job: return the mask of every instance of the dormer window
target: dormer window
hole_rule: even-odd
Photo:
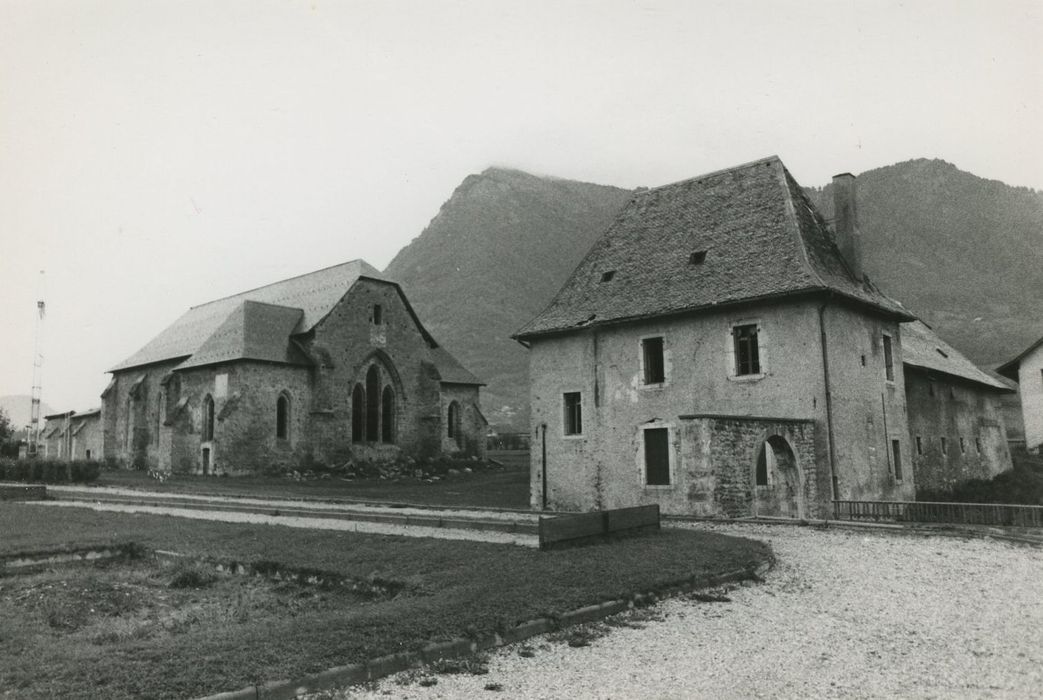
[[[373,305],[372,320],[373,325],[382,325],[383,321],[382,314],[382,306],[378,304]]]
[[[690,265],[697,265],[702,264],[705,260],[707,254],[706,250],[691,252],[688,261]]]
[[[615,274],[615,270],[610,270],[604,272],[601,277],[601,282],[608,282],[613,279]]]

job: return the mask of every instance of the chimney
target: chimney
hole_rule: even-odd
[[[856,200],[856,177],[849,173],[844,173],[833,176],[834,220],[837,245],[849,268],[857,280],[862,281],[864,277],[862,261],[862,250],[860,233],[858,227]]]

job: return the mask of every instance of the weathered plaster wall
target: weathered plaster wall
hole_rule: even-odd
[[[823,315],[826,330],[832,400],[834,443],[838,498],[844,500],[912,500],[915,493],[908,425],[899,324],[871,317],[836,304],[829,304]],[[886,379],[883,340],[885,334],[892,338],[893,364],[893,382]],[[899,440],[901,461],[901,482],[897,479],[892,444],[893,440]],[[819,491],[822,495],[832,493],[828,481],[820,474]]]
[[[1019,368],[1019,387],[1025,432],[1026,448],[1032,450],[1037,449],[1043,442],[1043,346],[1035,349],[1022,359]]]
[[[680,415],[717,414],[806,420],[814,422],[810,442],[802,437],[798,463],[818,467],[807,471],[816,503],[808,503],[810,514],[824,514],[830,507],[831,490],[825,388],[819,327],[819,304],[806,300],[594,329],[534,341],[529,354],[533,429],[531,499],[533,507],[541,508],[543,475],[546,468],[548,508],[563,510],[581,510],[659,503],[666,513],[706,512],[710,501],[696,474],[689,474],[693,482],[651,487],[644,484],[642,428],[651,426],[667,428],[676,466],[695,450],[686,442],[696,436],[681,429]],[[833,422],[837,436],[838,478],[841,497],[887,497],[898,492],[912,494],[911,471],[905,483],[896,485],[889,471],[888,439],[898,439],[908,447],[898,327],[831,304],[824,312],[834,401]],[[762,373],[752,376],[734,377],[733,325],[758,323]],[[664,337],[665,382],[650,386],[643,385],[641,339],[656,336]],[[583,392],[583,435],[564,436],[563,392]],[[885,382],[880,336],[886,331],[895,337],[895,382]],[[752,463],[745,457],[741,469],[749,469]]]
[[[74,416],[71,422],[71,429],[73,433],[71,439],[71,459],[78,460],[101,460],[103,453],[103,434],[101,416],[97,413],[86,417],[80,418]]]
[[[917,491],[947,491],[959,483],[974,478],[988,479],[1012,467],[1001,405],[1001,394],[944,375],[932,374],[917,368],[908,368],[905,373],[909,412],[909,429],[912,440],[912,451]],[[946,453],[942,451],[941,437],[946,437]],[[918,437],[922,454],[916,450]]]

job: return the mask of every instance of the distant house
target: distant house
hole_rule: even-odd
[[[100,407],[83,412],[69,411],[45,416],[45,423],[41,435],[41,455],[45,458],[67,461],[74,460],[101,460],[103,450]]]
[[[1043,444],[1043,337],[1010,360],[995,369],[997,373],[1018,383],[1021,402],[1021,410],[1024,426],[1025,448],[1036,453]]]
[[[305,468],[317,463],[335,466],[354,460],[386,460],[447,454],[484,455],[486,423],[478,404],[481,382],[459,364],[424,328],[399,286],[362,261],[357,260],[193,307],[135,354],[110,370],[113,376],[103,395],[104,456],[127,465],[202,474],[276,472]]]
[[[1014,392],[1002,382],[988,375],[943,341],[924,323],[918,321],[902,325],[902,344],[909,427],[915,483],[919,492],[944,493],[960,482],[970,479],[988,479],[1012,467],[1004,415],[1004,399]]]
[[[903,336],[934,338],[930,331],[907,330],[914,316],[875,287],[862,271],[852,175],[834,178],[837,217],[834,234],[778,158],[773,157],[636,194],[544,311],[514,335],[529,348],[533,430],[531,495],[535,509],[585,510],[657,503],[664,512],[708,516],[826,516],[833,500],[913,500],[918,462],[907,419],[907,381],[921,382],[917,369],[902,370],[907,355]],[[946,375],[963,380],[966,368],[947,365]],[[933,420],[947,424],[948,416],[939,407]],[[991,425],[983,439],[995,446]]]

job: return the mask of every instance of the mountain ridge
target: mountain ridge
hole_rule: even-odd
[[[400,283],[431,334],[484,382],[483,407],[491,423],[517,430],[528,430],[527,356],[523,348],[508,337],[545,307],[635,191],[493,166],[463,179],[420,235],[403,247],[383,272]],[[866,274],[884,291],[932,326],[942,337],[981,365],[995,366],[1043,334],[1043,315],[1032,302],[1042,299],[1043,192],[978,177],[940,159],[919,158],[865,171],[857,178],[859,215]],[[832,184],[803,189],[827,219],[832,217]]]

